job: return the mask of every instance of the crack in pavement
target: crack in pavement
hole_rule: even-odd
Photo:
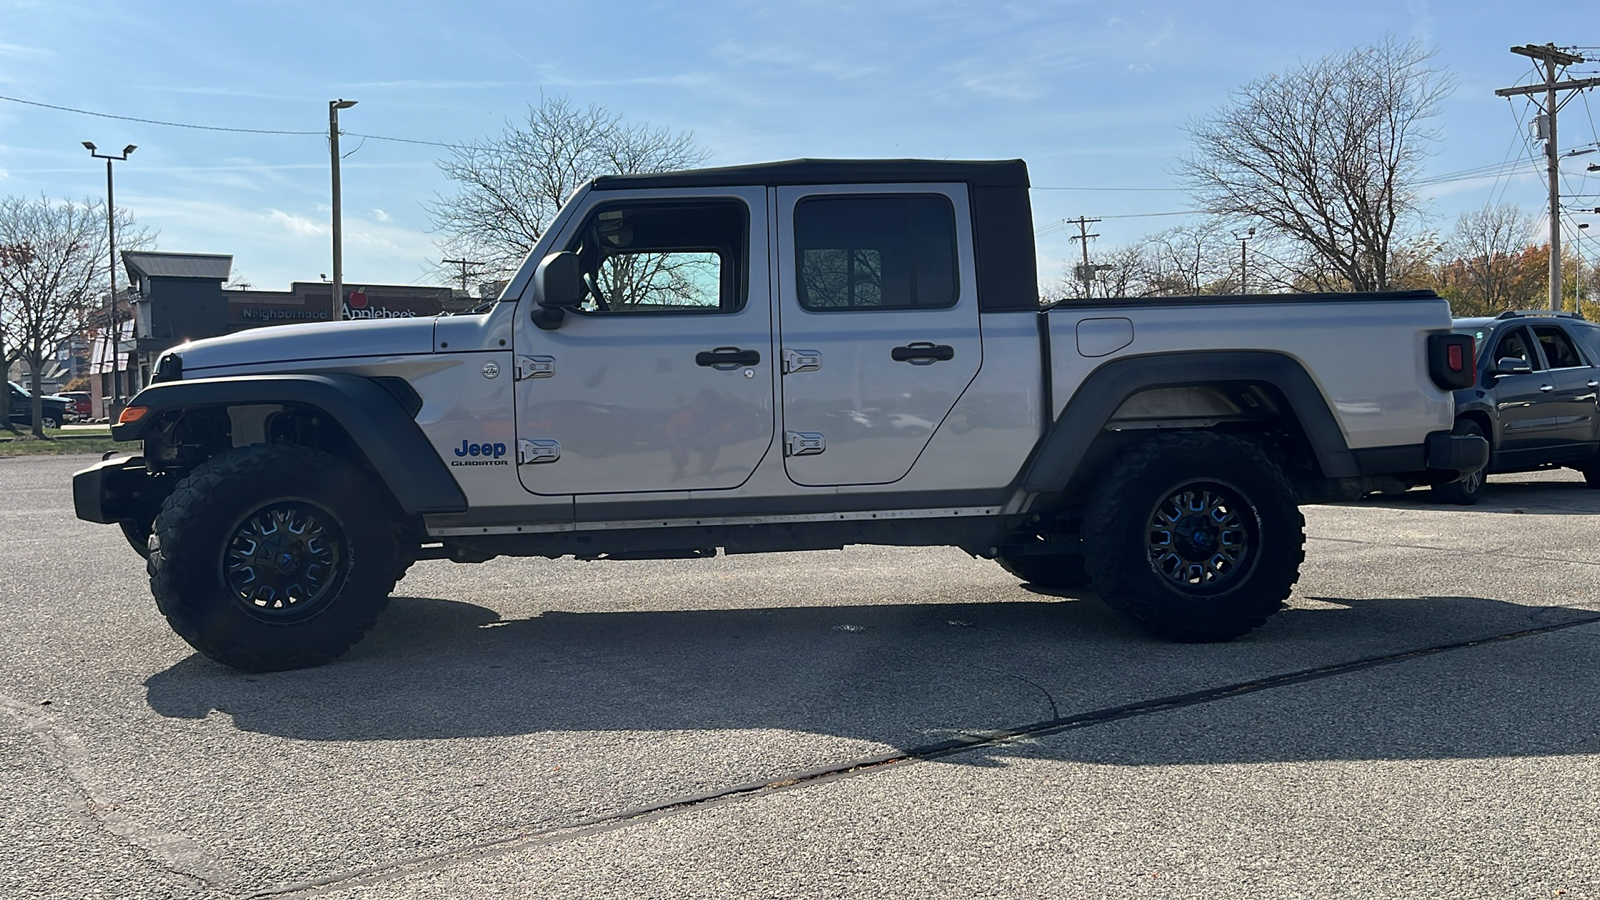
[[[870,774],[900,764],[933,760],[986,747],[997,747],[1070,731],[1301,684],[1455,651],[1563,631],[1600,622],[1600,615],[1587,615],[1563,622],[1331,664],[1193,692],[1109,707],[1011,728],[980,732],[889,755],[865,758],[841,764],[597,816],[558,828],[526,832],[444,851],[249,893],[250,900],[325,893],[331,890],[382,883],[417,873],[447,869],[453,866],[530,849],[564,843],[595,834],[633,826],[694,810],[738,802],[810,785]]]
[[[112,835],[144,850],[158,866],[173,874],[200,882],[204,888],[225,888],[236,883],[236,878],[189,839],[181,835],[146,826],[124,811],[99,777],[83,739],[61,725],[58,718],[32,706],[0,693],[0,708],[43,745],[46,756],[58,765],[84,798],[83,811]]]
[[[973,665],[972,668],[1021,681],[1035,688],[1043,695],[1050,707],[1052,720],[1060,717],[1060,711],[1055,699],[1048,689],[1025,676],[986,667]]]

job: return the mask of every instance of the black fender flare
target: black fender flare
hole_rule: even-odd
[[[238,376],[157,383],[144,389],[129,402],[130,407],[143,407],[148,411],[135,421],[112,426],[112,437],[118,441],[140,440],[153,431],[165,414],[193,409],[279,404],[314,409],[334,420],[346,431],[405,512],[415,515],[464,512],[467,508],[466,497],[412,416],[391,391],[370,378],[346,374],[287,374],[283,375]]]
[[[1081,384],[1050,429],[1023,478],[1023,489],[1035,493],[1059,491],[1067,484],[1116,410],[1132,395],[1149,389],[1232,382],[1251,382],[1271,385],[1281,393],[1307,436],[1324,478],[1356,477],[1363,473],[1322,393],[1301,364],[1287,355],[1269,351],[1195,351],[1122,357],[1096,368]]]

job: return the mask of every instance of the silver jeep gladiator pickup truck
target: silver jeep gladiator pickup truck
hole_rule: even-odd
[[[1026,165],[1021,161],[802,161],[595,179],[576,191],[492,308],[441,318],[279,326],[189,343],[168,352],[112,430],[117,441],[142,441],[142,453],[113,456],[74,476],[77,516],[120,526],[147,561],[154,599],[177,633],[206,656],[246,671],[302,667],[334,660],[369,630],[397,580],[417,558],[482,561],[498,555],[611,560],[837,548],[854,543],[957,546],[1047,589],[1085,587],[1152,634],[1180,641],[1227,641],[1261,625],[1287,598],[1304,554],[1300,503],[1452,481],[1485,465],[1488,447],[1479,436],[1453,435],[1452,391],[1472,381],[1472,337],[1452,334],[1448,305],[1430,292],[1124,299],[1040,307]]]

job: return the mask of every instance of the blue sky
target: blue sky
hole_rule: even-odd
[[[1424,41],[1458,83],[1435,123],[1441,135],[1427,169],[1434,177],[1526,158],[1526,108],[1491,92],[1531,78],[1530,61],[1507,52],[1514,43],[1600,46],[1589,7],[1559,2],[1512,14],[1503,3],[1351,0],[1342,3],[1224,2],[888,2],[424,3],[367,0],[107,3],[0,0],[0,96],[126,116],[233,128],[325,132],[329,98],[359,100],[341,119],[345,131],[447,143],[495,134],[543,92],[604,105],[629,119],[691,131],[719,165],[798,157],[1027,158],[1039,227],[1081,214],[1106,217],[1097,227],[1103,249],[1178,223],[1190,202],[1172,171],[1186,148],[1185,123],[1225,103],[1230,89],[1262,74],[1390,35]],[[117,202],[159,233],[160,250],[233,253],[236,273],[260,289],[280,289],[329,271],[328,156],[324,136],[211,132],[112,120],[0,101],[0,194],[102,198],[105,170],[79,144],[140,148],[117,169]],[[346,282],[436,283],[437,248],[425,204],[451,187],[434,166],[441,147],[345,137],[343,166]],[[1537,213],[1545,196],[1538,174],[1448,181],[1428,188],[1437,227],[1493,198],[1515,201]],[[1576,97],[1561,118],[1563,148],[1595,142],[1594,97]],[[1040,238],[1041,276],[1054,278],[1076,246],[1060,231]],[[1585,190],[1584,164],[1600,155],[1566,161],[1573,190]]]

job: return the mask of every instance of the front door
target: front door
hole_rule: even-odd
[[[904,477],[978,371],[983,358],[965,185],[787,187],[778,189],[780,316],[782,411],[787,475],[798,485],[817,486],[892,483]]]
[[[729,489],[747,480],[772,442],[775,428],[771,314],[765,189],[753,188],[686,198],[647,191],[591,193],[555,247],[578,254],[587,300],[550,331],[534,327],[529,311],[521,311],[516,336],[519,477],[527,490],[540,494],[597,494]]]
[[[1548,399],[1554,388],[1549,372],[1543,371],[1543,361],[1533,340],[1524,326],[1517,326],[1502,332],[1498,337],[1489,364],[1492,369],[1502,359],[1516,359],[1526,361],[1534,371],[1528,374],[1497,376],[1494,383],[1494,396],[1501,429],[1500,439],[1495,451],[1501,466],[1517,465],[1529,454],[1542,452],[1553,440],[1553,416],[1548,405]]]

